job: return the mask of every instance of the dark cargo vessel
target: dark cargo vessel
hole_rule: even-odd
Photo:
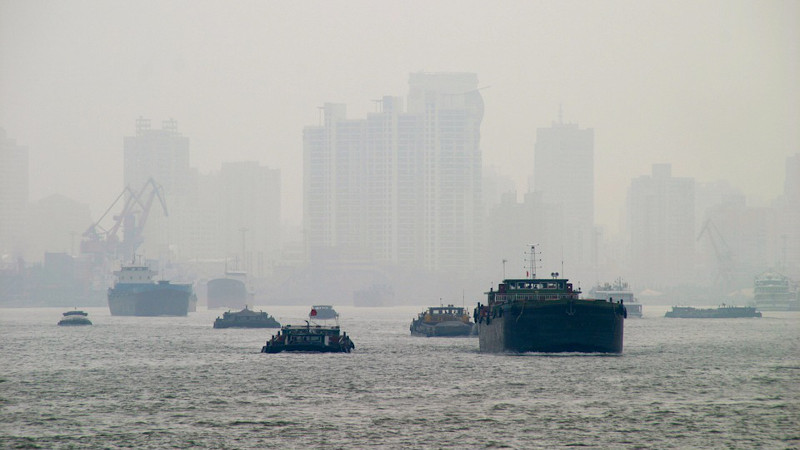
[[[153,281],[153,277],[156,273],[146,266],[140,265],[122,266],[121,271],[116,271],[117,280],[113,288],[108,289],[108,302],[111,315],[118,316],[186,316],[190,308],[190,303],[194,296],[193,286],[189,284],[174,284],[165,280]]]
[[[207,286],[207,305],[208,309],[225,307],[230,308],[244,308],[251,299],[248,292],[246,281],[246,272],[226,271],[224,278],[215,278],[208,281]]]
[[[623,349],[623,327],[627,312],[623,301],[610,301],[603,299],[581,299],[580,294],[566,278],[559,278],[559,273],[552,273],[550,279],[536,279],[535,263],[536,259],[535,247],[531,247],[531,278],[519,279],[506,279],[498,285],[498,289],[487,292],[487,305],[478,304],[474,311],[474,318],[478,328],[480,352],[588,352],[621,353]]]
[[[479,303],[473,314],[478,327],[480,352],[588,352],[621,353],[623,349],[623,325],[627,313],[623,302],[579,298],[580,290],[574,290],[572,284],[554,274],[553,279],[506,279],[498,287],[498,291],[490,290],[487,294],[488,302],[485,306]]]

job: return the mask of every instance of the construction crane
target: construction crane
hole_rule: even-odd
[[[719,230],[709,217],[705,222],[697,238],[698,242],[704,235],[708,236],[717,260],[718,268],[718,272],[715,280],[717,283],[724,282],[727,287],[732,286],[733,276],[733,254]]]
[[[120,258],[127,260],[132,259],[136,251],[143,241],[142,233],[150,212],[153,201],[157,197],[161,203],[165,216],[169,216],[162,186],[157,183],[153,178],[149,179],[137,192],[127,185],[96,223],[92,224],[84,233],[81,248],[82,253]],[[108,230],[100,224],[124,196],[125,201],[121,212],[113,217],[114,223]],[[123,234],[121,242],[118,234],[121,228]]]

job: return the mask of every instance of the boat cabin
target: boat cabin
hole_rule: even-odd
[[[578,299],[581,291],[573,289],[573,284],[567,279],[554,278],[550,279],[507,279],[498,285],[498,290],[486,292],[489,303],[531,300],[554,300],[566,298],[571,298]]]

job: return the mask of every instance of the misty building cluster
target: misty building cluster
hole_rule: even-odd
[[[614,174],[630,180],[624,211],[619,211],[621,233],[611,233],[595,224],[597,209],[606,207],[602,198],[596,198],[594,130],[564,121],[561,115],[548,126],[536,123],[536,140],[526,149],[534,155],[528,186],[522,186],[484,166],[481,127],[485,110],[477,73],[411,73],[407,96],[385,96],[374,101],[375,111],[362,118],[348,118],[345,104],[326,103],[319,110],[319,122],[296,131],[303,144],[303,223],[300,229],[287,229],[281,218],[281,171],[257,161],[227,161],[212,173],[202,174],[190,165],[190,137],[180,133],[176,119],[167,119],[156,129],[146,117],[136,118],[134,131],[123,139],[124,164],[120,186],[108,186],[109,211],[92,211],[80,200],[57,195],[30,202],[28,149],[4,131],[0,132],[0,302],[7,304],[41,304],[47,295],[37,287],[46,284],[105,293],[113,267],[137,254],[146,256],[166,276],[200,284],[232,268],[248,272],[254,281],[257,303],[310,303],[324,291],[327,303],[374,305],[427,303],[438,298],[473,301],[501,278],[526,276],[525,250],[535,243],[542,255],[533,268],[544,273],[559,272],[587,291],[592,285],[622,277],[638,291],[664,292],[666,302],[718,302],[724,296],[743,302],[755,276],[771,268],[800,281],[800,152],[774,171],[785,176],[784,193],[765,207],[750,207],[733,179],[706,184],[674,173],[668,161],[653,161],[651,174]]]

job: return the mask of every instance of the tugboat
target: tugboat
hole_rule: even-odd
[[[256,312],[249,309],[245,304],[245,308],[237,312],[225,312],[222,317],[217,317],[213,325],[214,328],[280,328],[280,323],[267,313],[262,311]]]
[[[282,351],[336,353],[348,353],[356,347],[346,333],[340,333],[339,325],[331,326],[311,325],[307,320],[305,325],[284,325],[276,335],[271,337],[261,349],[261,353],[277,353]]]
[[[726,306],[724,304],[716,308],[710,308],[702,309],[691,307],[672,306],[672,311],[668,311],[664,316],[668,318],[743,318],[762,317],[761,312],[757,311],[755,307],[740,306]]]
[[[339,316],[338,312],[335,311],[331,305],[313,305],[311,310],[309,314],[309,319],[317,319],[322,320],[337,319]]]
[[[88,318],[88,313],[78,310],[74,310],[63,313],[63,317],[58,323],[59,326],[77,326],[92,325],[92,322]]]
[[[166,280],[153,281],[153,276],[157,274],[147,266],[140,264],[131,265],[123,265],[120,270],[113,273],[118,277],[114,287],[108,289],[108,302],[111,315],[116,316],[187,316],[190,306],[190,300],[194,295],[193,284],[174,284]]]
[[[420,312],[417,318],[412,320],[410,327],[411,334],[417,336],[433,337],[450,336],[468,336],[472,334],[474,325],[464,307],[456,307],[451,304],[447,306],[433,307],[429,307],[427,311]]]
[[[487,292],[487,305],[478,304],[474,311],[474,318],[478,327],[480,352],[584,352],[621,353],[623,349],[623,332],[624,320],[628,313],[622,301],[610,301],[603,299],[580,299],[580,294],[566,278],[559,278],[559,273],[552,273],[550,279],[536,278],[536,256],[535,247],[531,245],[530,260],[530,278],[518,279],[506,279],[498,285],[498,289]]]
[[[642,318],[642,304],[638,302],[633,293],[630,289],[628,283],[622,280],[622,278],[618,278],[612,283],[607,283],[593,287],[588,293],[591,298],[620,300],[625,306],[627,311],[628,317]]]

